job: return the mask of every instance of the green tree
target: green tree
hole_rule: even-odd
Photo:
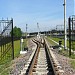
[[[13,29],[13,36],[20,37],[22,36],[22,32],[20,28],[17,28],[16,25]]]

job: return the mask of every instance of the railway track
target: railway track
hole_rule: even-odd
[[[45,48],[40,48],[39,54],[38,55],[36,59],[36,61],[34,65],[32,74],[35,75],[54,75],[53,72],[53,70],[48,56],[45,50]]]
[[[28,62],[28,63],[25,67],[23,71],[22,71],[20,75],[55,75],[53,70],[49,56],[44,44],[44,40],[42,43],[42,41],[38,41],[34,39],[33,41],[37,44],[37,49],[33,52],[31,57],[29,58],[31,58]]]

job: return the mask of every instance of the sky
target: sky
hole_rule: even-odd
[[[63,6],[64,0],[0,0],[0,19],[5,18],[3,19],[7,19],[8,16],[8,20],[9,19],[13,18],[14,22],[14,26],[20,27],[23,32],[25,32],[26,30],[26,23],[27,25],[28,30],[27,28],[28,33],[29,32],[33,32],[38,31],[37,24],[38,23],[40,30],[41,31],[45,31],[50,30],[56,28],[56,25],[63,25],[64,23],[64,8]],[[67,20],[69,16],[74,15],[74,7],[75,9],[74,4],[75,0],[66,0],[66,7],[67,5],[66,10],[66,19],[67,17],[66,21]]]

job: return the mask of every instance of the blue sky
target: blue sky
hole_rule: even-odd
[[[0,19],[3,17],[5,19],[8,17],[10,20],[11,16],[14,20],[14,26],[17,26],[21,28],[23,30],[21,31],[26,31],[25,26],[27,23],[28,25],[28,32],[31,32],[38,31],[37,24],[38,21],[39,25],[41,31],[48,30],[52,29],[56,27],[56,25],[60,25],[63,24],[63,17],[64,19],[63,11],[64,13],[63,5],[64,1],[63,3],[64,0],[0,0]],[[74,14],[74,0],[67,0],[67,11],[66,9],[67,13],[67,18],[72,15]]]

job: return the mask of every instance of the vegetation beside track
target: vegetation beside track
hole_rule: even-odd
[[[50,37],[47,37],[47,39],[50,43],[51,44],[55,46],[56,45],[58,45],[52,41],[53,40],[56,41],[57,42],[59,42],[61,40],[62,41],[62,45],[64,45],[64,40],[59,38],[56,38],[52,37],[54,38]],[[71,53],[70,59],[71,57],[70,63],[71,67],[75,69],[75,54],[73,53]],[[67,57],[69,57],[69,51],[68,50],[64,50],[64,48],[62,48],[62,49],[59,53]],[[69,44],[68,40],[67,43],[68,44]],[[52,39],[51,41],[50,39],[51,39]],[[74,43],[75,43],[75,42],[74,41]],[[74,47],[74,49],[75,49],[75,48]]]
[[[75,59],[70,61],[71,67],[75,69]]]
[[[4,64],[0,65],[0,75],[9,75],[10,68],[9,67],[13,64],[11,58],[8,62],[4,61]],[[20,53],[20,40],[16,40],[18,41],[14,41],[14,55],[15,59],[17,57],[19,57]],[[24,47],[27,47],[27,41],[28,40],[24,39]]]

